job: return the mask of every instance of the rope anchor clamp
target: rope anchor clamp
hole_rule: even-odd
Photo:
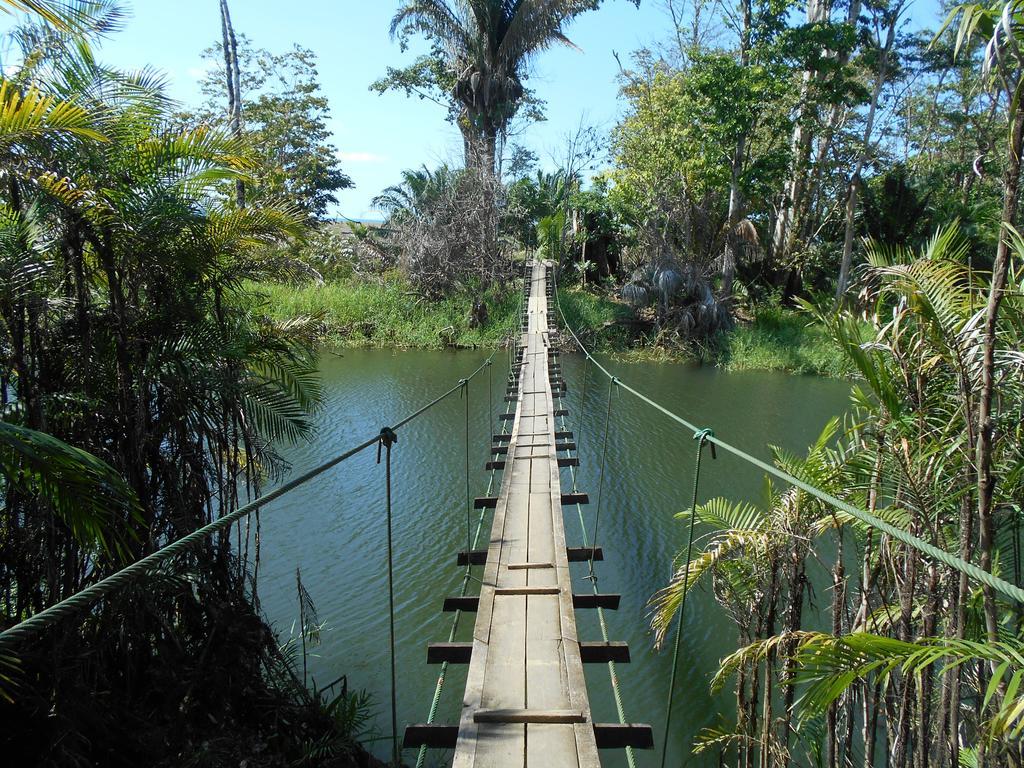
[[[381,451],[382,447],[387,447],[389,454],[392,445],[398,442],[398,437],[392,428],[388,427],[383,427],[380,432],[378,441],[377,464],[379,464],[381,460]]]
[[[707,441],[708,442],[710,438],[714,438],[715,434],[713,430],[709,428],[705,428],[695,432],[693,439],[699,442],[698,449],[699,451]],[[710,444],[712,459],[717,459],[715,444],[711,441]]]

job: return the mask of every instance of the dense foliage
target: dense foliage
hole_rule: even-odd
[[[0,491],[4,496],[0,522],[0,624],[10,626],[242,504],[283,466],[273,444],[307,435],[319,396],[313,356],[300,335],[261,316],[246,297],[245,282],[265,275],[261,254],[267,245],[304,234],[293,208],[262,204],[239,209],[220,190],[225,182],[251,179],[255,166],[243,142],[213,127],[171,128],[170,105],[153,73],[125,74],[100,66],[91,54],[90,41],[117,28],[121,15],[112,3],[88,3],[66,16],[67,8],[52,3],[51,21],[17,28],[10,37],[21,65],[7,64],[0,86],[0,415]],[[6,758],[16,764],[287,764],[317,754],[347,754],[359,715],[350,698],[307,691],[256,607],[255,578],[259,562],[258,517],[167,564],[167,568],[49,631],[36,642],[4,651],[2,741]]]

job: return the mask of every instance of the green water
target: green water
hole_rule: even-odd
[[[295,572],[298,567],[326,628],[308,663],[311,675],[322,685],[344,674],[350,687],[370,691],[375,703],[371,749],[387,757],[390,710],[383,466],[377,466],[375,451],[368,450],[267,508],[263,516],[259,590],[264,610],[280,632],[287,635],[298,615]],[[606,559],[597,566],[601,591],[622,593],[621,610],[606,613],[611,639],[628,641],[633,663],[617,668],[628,719],[652,724],[660,746],[670,668],[670,651],[654,652],[646,602],[667,581],[673,556],[684,545],[685,531],[673,515],[690,504],[695,444],[691,435],[624,392],[614,398],[598,541]],[[393,456],[394,538],[399,725],[425,721],[439,668],[426,665],[426,643],[447,640],[452,616],[441,612],[442,598],[458,593],[462,573],[454,558],[466,543],[464,430],[466,404],[456,395],[401,430]],[[615,373],[665,406],[756,455],[769,459],[769,443],[801,452],[817,435],[828,418],[844,410],[849,387],[844,382],[761,372],[733,373],[673,364],[609,364]],[[285,450],[295,475],[356,444],[421,406],[479,365],[483,352],[364,351],[325,354],[321,362],[326,399],[314,440]],[[695,734],[730,717],[730,695],[711,696],[707,686],[720,658],[735,648],[735,633],[706,590],[688,603],[668,765],[716,766],[713,756],[689,756]],[[592,504],[583,509],[592,530],[608,384],[592,378],[581,415],[582,356],[563,355],[570,426],[580,443],[579,489],[590,493]],[[730,455],[706,456],[701,481],[702,497],[756,498],[762,476]],[[470,385],[472,495],[484,495],[491,424],[486,373]],[[606,665],[587,666],[590,702],[597,721],[616,721]],[[456,724],[465,680],[465,666],[450,669],[437,721]],[[506,362],[500,352],[493,370],[493,408],[502,408]],[[580,639],[601,639],[594,611],[577,611]],[[566,508],[567,544],[582,544],[576,511]],[[604,751],[604,766],[626,765],[622,751]],[[640,766],[658,766],[658,750],[637,753]],[[428,765],[448,764],[451,754],[431,752]],[[472,614],[465,619],[458,639],[470,639]],[[587,564],[573,565],[581,591]],[[563,488],[569,484],[568,468],[563,470]]]

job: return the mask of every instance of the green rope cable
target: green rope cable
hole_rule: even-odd
[[[134,579],[145,575],[153,568],[163,562],[185,552],[211,535],[227,529],[236,522],[379,442],[381,437],[377,434],[352,448],[230,513],[172,542],[110,575],[0,633],[0,648],[7,648],[24,641],[57,622],[86,608],[105,596],[124,587]],[[389,427],[394,433],[451,396],[462,388],[461,382]],[[470,381],[486,367],[486,361],[466,378]]]
[[[674,699],[674,694],[686,601],[689,589],[684,589],[678,614],[673,650],[666,708],[661,760],[661,768],[666,768],[667,750]],[[683,585],[688,584],[689,572],[691,563],[694,527],[698,498],[701,460],[704,445],[714,433],[706,429],[698,432],[693,436],[697,443],[693,488],[684,571]]]
[[[855,507],[831,494],[821,490],[780,469],[757,458],[715,436],[710,436],[707,441],[782,481],[798,488],[867,525],[889,535],[894,539],[923,553],[940,563],[963,573],[1009,598],[1024,605],[1024,590],[967,561],[886,522],[866,511]],[[620,380],[619,386],[643,402],[694,433],[699,432],[700,428]],[[595,359],[587,350],[565,319],[558,296],[556,282],[556,302],[566,328],[582,351],[591,357],[596,368],[609,378],[616,378]]]

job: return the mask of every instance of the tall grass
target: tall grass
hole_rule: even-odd
[[[711,361],[727,370],[776,370],[836,377],[848,376],[852,371],[846,358],[820,327],[813,324],[810,317],[803,313],[770,304],[757,307],[752,322],[739,324],[731,331],[722,335],[710,355]]]
[[[254,288],[262,300],[262,310],[275,320],[285,321],[302,316],[317,316],[322,319],[326,343],[338,346],[439,348],[454,347],[497,346],[516,328],[519,291],[513,286],[489,289],[482,295],[488,310],[488,321],[476,328],[469,327],[473,296],[469,294],[457,295],[440,300],[431,300],[420,295],[405,281],[393,276],[378,283],[354,280],[334,281],[322,285],[310,284],[296,285],[277,283],[262,283]]]
[[[318,316],[323,322],[324,344],[342,347],[384,347],[438,349],[449,347],[493,347],[501,344],[517,329],[521,282],[488,289],[482,296],[488,308],[488,319],[480,328],[469,327],[473,296],[469,292],[434,301],[419,295],[407,281],[394,273],[377,282],[354,279],[334,280],[322,285],[265,283],[255,286],[263,311],[276,321],[286,321],[303,316]],[[591,350],[619,355],[628,360],[662,361],[697,360],[731,370],[776,370],[838,377],[850,374],[842,356],[827,337],[806,315],[771,304],[758,307],[751,323],[741,323],[710,345],[668,348],[620,321],[633,317],[627,306],[597,293],[566,286],[559,295],[567,321]]]

